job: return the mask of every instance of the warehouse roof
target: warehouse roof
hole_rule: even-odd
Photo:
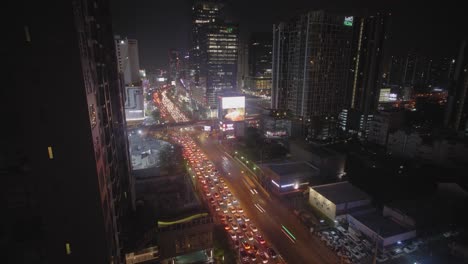
[[[370,200],[370,197],[364,192],[350,183],[346,181],[347,182],[341,182],[330,184],[322,185],[314,187],[310,187],[314,190],[336,205],[339,204],[357,201],[364,200]]]

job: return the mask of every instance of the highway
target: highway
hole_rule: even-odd
[[[256,188],[257,192],[251,191],[253,182],[244,172],[244,168],[225,152],[220,147],[217,140],[209,137],[204,133],[200,132],[193,138],[198,141],[201,148],[207,155],[208,159],[212,161],[224,177],[227,184],[232,192],[239,200],[242,207],[264,235],[266,239],[279,253],[286,263],[339,263],[338,257],[315,236],[312,236],[293,214],[280,203],[277,198],[261,191],[259,187]],[[288,235],[282,228],[283,226],[292,233]]]

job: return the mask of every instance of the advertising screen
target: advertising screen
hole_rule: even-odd
[[[243,121],[245,117],[245,97],[243,96],[238,96],[236,97],[222,97],[221,111],[223,119],[233,121]]]

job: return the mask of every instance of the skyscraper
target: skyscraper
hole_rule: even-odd
[[[8,130],[2,130],[0,159],[1,173],[6,184],[7,210],[3,222],[8,232],[2,246],[8,253],[6,263],[121,263],[124,233],[122,226],[126,212],[132,205],[132,195],[122,93],[118,75],[108,1],[67,0],[55,3],[53,8],[36,1],[28,1],[28,6],[16,5],[13,9],[24,26],[16,27],[9,44],[13,46],[9,55],[14,74],[11,79],[15,89],[2,89],[2,98],[8,98],[2,106],[5,113],[15,109],[15,114],[8,115],[5,120],[10,126]],[[23,73],[28,73],[28,78],[24,78]],[[18,108],[18,102],[24,105]]]
[[[269,93],[271,89],[271,85],[272,65],[272,32],[256,32],[251,34],[249,44],[249,88],[255,90],[265,90]]]
[[[461,44],[457,58],[455,62],[456,64],[453,77],[449,89],[449,93],[446,108],[444,125],[455,130],[456,131],[463,130],[466,135],[468,135],[468,64],[468,41],[464,40]]]
[[[237,89],[237,64],[239,40],[238,25],[224,21],[221,15],[221,9],[225,6],[217,1],[196,1],[193,6],[192,33],[192,41],[191,58],[193,82],[195,97],[203,97],[197,100],[202,101],[206,106],[213,107],[217,107],[217,95],[221,92],[227,90]]]
[[[273,74],[272,97],[272,108],[279,109],[288,109],[296,116],[307,120],[337,115],[346,106],[349,96],[349,80],[351,72],[351,60],[353,44],[353,17],[332,14],[322,11],[312,11],[294,18],[288,22],[283,22],[273,28]]]
[[[206,77],[206,96],[208,105],[212,107],[217,107],[217,97],[220,92],[236,89],[237,87],[237,67],[238,45],[238,25],[221,22],[220,23],[210,24],[202,28],[202,34],[200,46],[201,50],[201,75]]]
[[[355,46],[352,64],[351,88],[350,103],[348,107],[363,117],[357,118],[362,121],[359,122],[359,126],[351,129],[363,132],[367,130],[367,122],[368,118],[377,108],[382,79],[384,71],[385,45],[387,39],[389,19],[389,14],[382,14],[380,13],[372,16],[362,17],[355,17],[354,22],[354,34],[353,42]]]
[[[196,87],[200,85],[200,67],[201,59],[200,55],[201,35],[201,28],[205,26],[220,20],[221,16],[221,11],[224,6],[223,4],[217,1],[201,1],[195,0],[192,9],[192,28],[191,37],[190,62],[191,74],[193,81],[193,83]]]
[[[140,68],[139,62],[138,41],[134,39],[123,39],[119,36],[115,36],[115,43],[118,66],[118,71],[123,74],[125,85],[135,84],[139,84],[141,80],[139,72]]]

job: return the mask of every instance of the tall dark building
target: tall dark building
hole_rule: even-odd
[[[453,77],[449,89],[448,101],[447,101],[444,125],[457,131],[464,131],[465,135],[468,135],[468,64],[468,41],[465,40],[461,43],[459,52],[455,62],[456,64]]]
[[[267,90],[271,89],[272,63],[272,32],[257,32],[251,34],[249,44],[249,57],[248,61],[249,67],[249,88],[255,90]]]
[[[359,128],[354,128],[354,130],[366,130],[367,124],[368,116],[377,110],[380,89],[384,72],[385,48],[386,41],[388,37],[389,14],[377,14],[377,15],[365,17],[354,17],[354,35],[353,42],[355,46],[352,67],[350,104],[346,106],[360,114],[362,118],[359,118]]]
[[[179,51],[172,49],[170,50],[169,51],[169,75],[170,81],[175,81],[178,76],[178,74],[181,69],[181,63],[182,59]]]
[[[5,116],[4,122],[10,128],[2,130],[0,164],[6,204],[2,219],[2,248],[8,252],[6,263],[122,263],[122,250],[125,240],[122,226],[127,210],[132,207],[127,139],[123,106],[122,89],[118,74],[108,1],[67,0],[54,3],[53,8],[38,1],[29,1],[13,4],[18,21],[8,44],[12,46],[7,58],[12,64],[14,74],[8,77],[14,89],[2,89],[1,93],[3,113],[12,113]]]
[[[227,90],[237,89],[237,64],[239,39],[238,25],[224,21],[221,11],[225,5],[219,1],[195,1],[192,10],[192,45],[190,58],[192,67],[191,73],[192,79],[194,98],[206,106],[213,107],[217,107],[217,97],[218,93]]]
[[[272,109],[288,109],[297,117],[309,120],[320,119],[328,120],[328,116],[337,116],[340,111],[346,107],[350,97],[349,88],[349,81],[352,67],[351,60],[353,45],[353,17],[332,14],[322,11],[312,11],[294,18],[288,22],[281,23],[273,27],[273,62]]]
[[[191,34],[190,63],[190,72],[191,82],[194,99],[206,105],[206,77],[200,75],[202,60],[201,44],[203,37],[202,28],[208,25],[221,20],[221,11],[225,5],[219,1],[211,0],[213,1],[203,1],[195,0],[192,9],[192,30]]]

